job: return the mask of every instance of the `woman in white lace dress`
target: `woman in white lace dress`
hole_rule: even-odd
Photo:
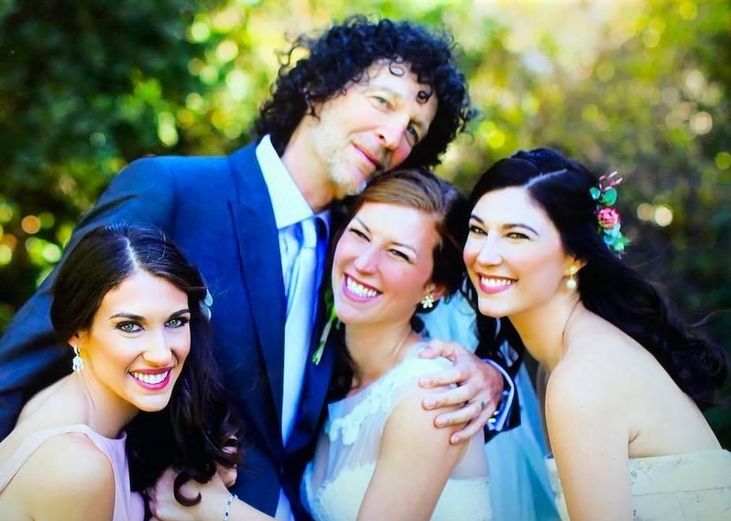
[[[342,521],[358,519],[439,520],[490,520],[487,462],[481,433],[465,443],[451,446],[448,439],[455,429],[434,427],[435,412],[422,409],[421,402],[429,391],[419,388],[418,378],[451,365],[447,359],[424,360],[417,355],[423,340],[412,327],[412,317],[419,306],[432,307],[435,301],[457,289],[462,277],[460,241],[451,235],[449,223],[464,217],[464,201],[453,186],[423,171],[403,170],[378,177],[358,198],[335,249],[332,271],[334,308],[343,326],[340,332],[347,348],[343,353],[352,372],[340,400],[330,404],[327,421],[319,440],[314,459],[307,467],[303,481],[303,494],[316,521]]]

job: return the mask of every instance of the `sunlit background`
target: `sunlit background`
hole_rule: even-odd
[[[729,117],[731,70],[731,5],[723,0],[492,1],[401,0],[395,1],[325,0],[274,1],[110,0],[22,1],[0,0],[0,331],[56,263],[79,215],[90,207],[113,175],[132,159],[149,154],[224,154],[246,143],[260,103],[265,99],[288,41],[301,32],[314,30],[356,12],[416,20],[435,28],[450,28],[462,49],[461,61],[470,83],[472,99],[483,115],[448,151],[438,172],[466,189],[488,164],[519,149],[549,144],[575,156],[600,173],[618,170],[625,176],[619,203],[632,244],[626,260],[663,285],[691,322],[713,314],[707,332],[728,349],[731,340],[731,274],[726,256],[731,252],[731,127]],[[731,420],[727,412],[716,410],[709,415],[726,446],[731,446]]]

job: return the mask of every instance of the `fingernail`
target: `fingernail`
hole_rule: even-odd
[[[443,427],[446,425],[446,421],[441,419],[437,419],[436,422],[437,427]]]
[[[457,444],[459,443],[461,439],[460,436],[456,435],[453,435],[450,439],[450,443],[453,444]]]
[[[436,403],[435,399],[431,398],[425,398],[423,404],[424,402],[424,406],[428,409],[432,409],[436,404]]]
[[[419,385],[423,387],[424,386],[429,386],[430,384],[430,380],[427,378],[420,378],[419,381]]]

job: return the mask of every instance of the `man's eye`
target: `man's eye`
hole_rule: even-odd
[[[142,327],[138,324],[134,322],[122,322],[117,324],[116,328],[126,333],[134,333],[142,330]]]
[[[407,132],[409,133],[412,138],[413,143],[415,144],[419,142],[419,134],[415,127],[413,125],[409,125],[407,128]]]

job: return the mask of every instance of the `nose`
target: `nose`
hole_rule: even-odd
[[[354,266],[359,272],[366,273],[372,273],[377,270],[378,260],[378,254],[375,248],[371,247],[366,247],[354,258]]]
[[[148,345],[143,354],[143,359],[151,365],[162,367],[169,365],[172,361],[173,357],[172,345],[172,341],[163,329],[150,333]]]
[[[404,141],[404,137],[409,121],[408,115],[394,114],[381,125],[378,131],[379,142],[387,149],[391,151],[396,150]]]
[[[494,238],[494,236],[489,236],[483,240],[479,248],[476,258],[476,262],[482,265],[496,265],[503,261],[500,251],[498,239]]]

